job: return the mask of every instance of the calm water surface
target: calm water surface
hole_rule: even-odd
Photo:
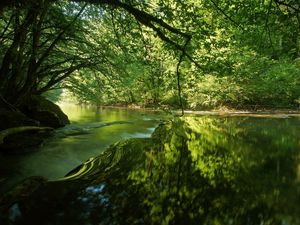
[[[62,109],[69,117],[71,124],[56,131],[54,137],[46,141],[44,145],[32,152],[22,155],[6,155],[0,158],[0,192],[5,190],[25,178],[31,176],[43,176],[50,179],[56,179],[62,177],[71,170],[90,158],[98,155],[106,149],[110,145],[120,140],[132,137],[149,137],[159,122],[160,116],[156,113],[148,111],[127,109],[107,108],[82,107],[71,105],[62,105]],[[125,124],[115,124],[97,128],[98,125],[104,122],[113,122],[116,121],[125,121],[131,123]],[[81,131],[75,134],[74,131]]]
[[[90,134],[55,139],[40,151],[47,156],[40,156],[29,160],[25,157],[19,162],[21,166],[27,159],[38,171],[53,179],[62,175],[58,172],[53,176],[52,171],[59,171],[63,174],[68,170],[89,157],[99,154],[105,146],[121,138],[138,137],[112,146],[102,154],[87,162],[63,179],[42,184],[30,195],[25,195],[33,186],[29,183],[23,198],[13,204],[3,217],[10,224],[16,224],[105,225],[120,224],[163,225],[200,225],[300,225],[300,117],[261,115],[259,117],[230,115],[222,116],[211,115],[177,118],[172,121],[161,124],[151,138],[146,138],[158,123],[159,116],[154,114],[128,110],[106,109],[101,112],[79,110],[81,116],[75,111],[69,111],[70,119],[76,121],[76,126],[95,127],[95,122],[108,121],[132,121],[133,123],[116,125],[100,128],[93,128]],[[47,153],[54,149],[60,147],[55,154]],[[28,156],[33,158],[36,153]],[[73,130],[71,125],[67,130]],[[48,161],[51,157],[57,159]]]

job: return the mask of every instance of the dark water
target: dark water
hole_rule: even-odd
[[[50,179],[56,179],[62,177],[74,168],[90,158],[98,155],[111,144],[117,141],[133,137],[149,137],[158,123],[160,116],[153,112],[138,110],[107,108],[79,107],[72,105],[63,105],[62,109],[69,117],[71,124],[56,131],[53,137],[46,141],[44,145],[27,154],[19,154],[7,155],[0,157],[0,193],[5,191],[15,184],[27,177],[32,176],[43,176]],[[116,121],[125,121],[131,123],[123,124],[117,124],[96,128],[95,125],[105,122],[113,122]],[[80,132],[74,133],[74,130]]]
[[[8,224],[104,224],[208,224],[217,225],[221,224],[248,225],[300,225],[300,118],[287,118],[224,116],[200,116],[179,118],[159,126],[152,138],[140,138],[121,142],[111,147],[102,154],[73,171],[66,179],[40,184],[33,193],[18,200],[6,212]]]

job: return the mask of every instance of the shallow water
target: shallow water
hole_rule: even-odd
[[[149,137],[159,122],[160,117],[157,113],[148,111],[116,108],[106,108],[82,107],[71,105],[61,105],[62,109],[68,116],[72,124],[56,130],[54,136],[46,141],[43,146],[36,149],[32,152],[20,155],[20,154],[7,155],[0,157],[0,193],[4,192],[15,184],[27,177],[32,176],[43,176],[51,180],[61,178],[71,170],[90,158],[97,156],[109,146],[117,141],[133,137]],[[130,122],[123,124],[115,124],[96,128],[99,123],[121,121]],[[74,134],[74,130],[80,132]]]

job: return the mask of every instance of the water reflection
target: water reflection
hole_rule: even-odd
[[[11,224],[21,224],[25,222],[33,224],[183,224],[210,224],[214,225],[225,224],[262,224],[267,225],[286,224],[295,225],[300,224],[299,217],[300,213],[299,148],[299,119],[272,119],[237,117],[214,117],[206,116],[180,118],[173,121],[160,125],[153,135],[152,139],[144,138],[133,139],[117,143],[99,156],[73,171],[69,176],[60,181],[47,183],[40,188],[31,196],[18,202],[21,216]]]
[[[199,119],[189,118],[173,122],[163,140],[164,150],[151,155],[151,170],[143,170],[133,171],[129,176],[140,189],[144,198],[143,203],[148,209],[151,215],[149,219],[152,224],[283,224],[299,224],[300,209],[298,203],[300,199],[299,184],[296,180],[296,173],[299,162],[297,158],[299,151],[298,141],[295,130],[286,130],[284,121],[248,119],[235,119],[203,117]]]

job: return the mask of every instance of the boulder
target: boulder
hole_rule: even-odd
[[[0,151],[4,151],[10,153],[22,153],[26,151],[31,151],[33,146],[35,147],[43,143],[44,139],[51,135],[52,128],[56,128],[61,127],[69,123],[68,117],[64,114],[58,106],[45,98],[40,96],[31,96],[18,109],[8,103],[2,98],[0,98]]]
[[[39,121],[41,126],[44,126],[56,128],[62,127],[70,123],[68,118],[66,114],[63,113],[59,106],[48,100],[45,97],[41,96],[34,95],[27,99],[27,100],[21,107],[22,112],[24,112],[28,117],[33,119]]]

